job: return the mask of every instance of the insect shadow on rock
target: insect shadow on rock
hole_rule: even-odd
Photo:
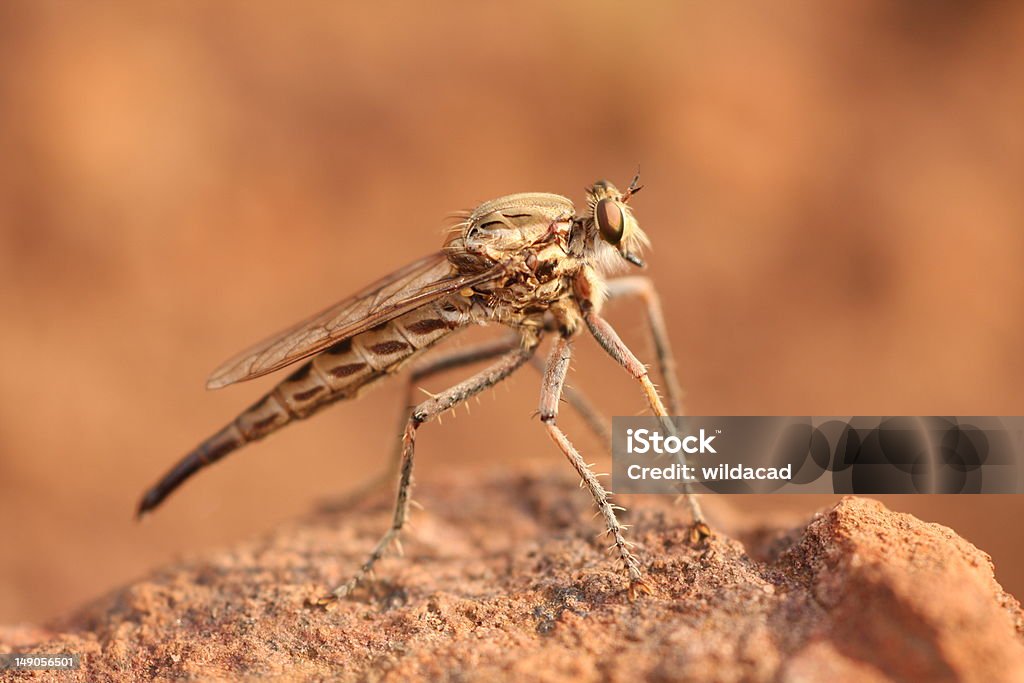
[[[405,266],[339,303],[246,350],[214,370],[206,386],[212,389],[259,377],[304,360],[303,365],[175,465],[143,496],[137,512],[141,515],[153,509],[193,474],[246,444],[262,438],[337,401],[353,398],[368,385],[399,371],[436,343],[473,324],[499,324],[512,330],[510,336],[423,360],[410,372],[406,396],[410,405],[414,383],[442,371],[490,359],[492,364],[463,381],[403,412],[402,435],[392,468],[399,480],[391,525],[353,576],[319,601],[322,605],[348,594],[371,574],[373,567],[392,544],[400,551],[399,536],[408,516],[416,439],[421,426],[531,363],[543,371],[539,411],[541,423],[590,491],[627,579],[629,599],[649,590],[619,521],[610,495],[556,422],[562,395],[607,443],[607,425],[583,395],[564,386],[574,338],[585,329],[640,385],[651,409],[671,435],[676,430],[668,416],[680,414],[681,393],[659,299],[650,279],[638,275],[607,279],[622,266],[645,267],[639,252],[649,243],[627,202],[641,189],[636,176],[624,193],[605,180],[587,187],[587,211],[578,214],[570,199],[550,192],[513,194],[482,203],[454,227],[442,250]],[[606,300],[634,296],[642,301],[667,396],[667,409],[645,368],[600,313]],[[687,490],[695,540],[711,535],[695,497]],[[540,364],[533,356],[545,335],[555,336],[546,363]]]

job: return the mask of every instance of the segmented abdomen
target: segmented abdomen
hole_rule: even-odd
[[[359,391],[373,382],[395,371],[419,352],[436,343],[463,324],[463,315],[454,302],[440,301],[427,305],[332,346],[309,361],[281,382],[263,398],[236,418],[233,423],[240,437],[246,442],[262,438],[293,420],[305,418],[330,403],[355,396]]]
[[[393,372],[416,355],[468,322],[468,303],[455,295],[429,304],[353,337],[339,342],[313,358],[281,382],[265,396],[180,460],[144,497],[139,506],[140,514],[156,507],[174,490],[200,469],[220,459],[249,442],[263,438],[294,420],[308,417],[330,403],[352,397],[369,384]]]

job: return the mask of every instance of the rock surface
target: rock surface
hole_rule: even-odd
[[[356,566],[388,523],[390,503],[382,492],[347,512],[320,512],[235,548],[175,564],[101,599],[62,622],[43,627],[0,627],[0,651],[78,652],[84,663],[77,673],[19,673],[6,676],[60,680],[233,679],[258,676],[353,680],[403,680],[413,677],[454,680],[913,681],[1024,681],[1024,622],[1019,604],[996,583],[989,557],[949,529],[890,511],[871,499],[847,498],[802,525],[746,524],[718,498],[707,500],[718,534],[697,548],[690,544],[685,510],[658,496],[623,501],[631,506],[626,516],[654,594],[629,603],[617,566],[603,552],[586,494],[566,480],[544,474],[479,475],[422,484],[417,493],[427,509],[413,511],[413,528],[405,537],[405,558],[387,558],[379,565],[377,583],[325,609],[309,605]]]

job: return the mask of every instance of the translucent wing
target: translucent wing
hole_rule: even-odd
[[[230,359],[213,372],[207,382],[207,388],[214,389],[267,374],[315,354],[340,341],[358,334],[446,295],[496,278],[504,270],[500,265],[479,273],[461,274],[451,263],[444,252],[438,252],[417,261],[379,280],[347,299],[271,337]]]

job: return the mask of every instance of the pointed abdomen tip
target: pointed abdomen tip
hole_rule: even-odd
[[[149,490],[140,501],[136,509],[135,517],[137,521],[140,521],[144,518],[161,502],[162,498],[155,494],[154,490]]]

